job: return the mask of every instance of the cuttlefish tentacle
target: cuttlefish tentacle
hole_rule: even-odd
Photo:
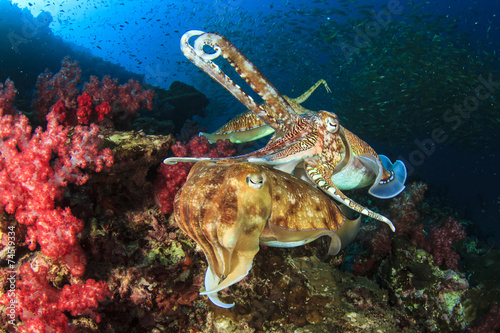
[[[234,143],[242,143],[256,140],[271,134],[275,131],[273,128],[269,126],[253,112],[249,110],[247,110],[229,121],[213,133],[200,132],[199,135],[203,135],[208,139],[210,143],[214,143],[219,139],[223,140],[228,139]],[[300,104],[306,101],[311,95],[320,85],[323,85],[329,94],[331,92],[325,79],[321,79],[305,92],[297,98],[293,98],[283,95],[283,96],[295,111],[297,113],[303,115],[307,113],[314,113],[314,111],[304,108]],[[265,102],[261,107],[266,107]]]
[[[264,117],[267,116],[263,109],[256,103],[252,97],[247,94],[232,80],[213,62],[211,60],[216,58],[221,54],[221,50],[218,46],[214,46],[215,53],[211,54],[206,53],[202,50],[197,50],[189,44],[189,39],[194,36],[202,35],[205,32],[196,30],[191,30],[184,34],[181,39],[181,50],[185,56],[187,58],[225,88],[243,104],[250,110],[260,117]]]
[[[220,278],[214,273],[212,268],[209,266],[207,269],[204,282],[205,282],[205,286],[206,290],[211,290],[216,289],[220,281]],[[225,303],[220,300],[218,296],[218,292],[205,292],[200,294],[208,295],[206,296],[216,305],[223,308],[229,308],[233,307],[236,303]]]
[[[244,105],[275,130],[283,132],[291,128],[299,116],[295,112],[287,101],[265,77],[251,61],[245,56],[231,43],[224,37],[216,33],[206,33],[194,30],[186,33],[181,39],[181,49],[185,56],[223,86]],[[221,54],[236,71],[267,104],[266,108],[261,107],[224,73],[221,70],[212,60],[218,57]],[[216,51],[213,53],[206,53],[203,48],[207,44]],[[189,37],[198,36],[194,43],[194,48],[189,43]]]

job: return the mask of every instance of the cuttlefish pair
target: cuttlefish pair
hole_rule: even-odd
[[[296,101],[280,94],[259,70],[232,44],[224,37],[219,34],[193,30],[185,33],[181,39],[181,49],[185,56],[223,86],[248,108],[247,112],[239,116],[215,133],[211,140],[225,136],[237,142],[250,141],[274,131],[273,136],[265,147],[249,154],[232,157],[235,161],[247,161],[276,168],[295,175],[312,183],[334,199],[355,211],[386,223],[395,231],[392,221],[355,202],[341,191],[369,187],[369,194],[379,198],[391,198],[403,191],[406,178],[406,169],[404,163],[398,160],[394,164],[385,156],[379,155],[364,141],[340,125],[337,115],[327,111],[307,112],[300,108],[300,98]],[[259,105],[235,83],[212,61],[221,55],[265,102]],[[174,158],[166,158],[165,163],[194,162],[205,158]],[[193,36],[197,36],[192,47],[188,41]],[[206,52],[208,47],[212,49],[212,53]]]
[[[223,303],[218,296],[218,292],[243,279],[249,272],[260,244],[278,247],[293,247],[305,244],[325,235],[331,238],[328,254],[333,256],[354,239],[360,227],[360,218],[350,219],[345,216],[349,210],[341,210],[338,205],[320,190],[310,184],[287,173],[264,166],[251,163],[227,160],[223,161],[202,161],[195,164],[188,175],[186,182],[176,195],[174,202],[174,220],[202,249],[208,262],[208,266],[205,277],[205,291],[200,294],[208,296],[211,301],[218,306],[227,308],[235,305]]]

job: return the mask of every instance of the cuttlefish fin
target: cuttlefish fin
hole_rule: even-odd
[[[354,212],[353,210],[344,205],[340,205],[340,208],[343,214],[346,218],[344,224],[340,228],[335,231],[335,233],[338,237],[340,239],[341,247],[340,249],[343,249],[355,239],[360,229],[361,225],[362,215],[358,216],[358,218],[353,218]]]
[[[213,133],[208,133],[200,132],[199,135],[203,135],[208,139],[210,143],[214,143],[219,139],[223,140],[228,139],[234,143],[240,143],[253,141],[271,134],[274,132],[274,129],[264,123],[254,112],[247,110],[229,121]]]
[[[307,244],[323,236],[329,236],[331,240],[327,256],[330,255],[336,255],[342,248],[341,240],[337,234],[337,230],[320,229],[302,230],[292,230],[283,228],[270,222],[261,235],[260,243],[273,247],[290,248],[300,246]]]
[[[210,143],[215,143],[219,139],[223,140],[228,139],[233,143],[241,143],[253,141],[269,135],[273,133],[274,129],[264,124],[253,128],[227,132],[219,132],[209,133],[201,132],[198,134],[206,137]]]
[[[383,164],[378,166],[377,178],[373,185],[370,188],[368,192],[372,195],[378,198],[385,199],[391,198],[401,193],[405,188],[404,182],[405,183],[407,175],[407,171],[405,165],[402,161],[398,160],[393,164],[389,159],[389,158],[383,155],[379,155],[380,160]],[[390,174],[390,176],[383,180],[384,170]],[[377,159],[377,163],[380,164],[380,163]]]
[[[321,189],[334,199],[350,208],[351,209],[359,213],[375,219],[388,224],[392,231],[395,231],[395,228],[393,224],[389,219],[382,215],[374,212],[367,208],[357,203],[348,197],[340,191],[328,177],[326,177],[315,167],[306,163],[306,172],[309,178]]]

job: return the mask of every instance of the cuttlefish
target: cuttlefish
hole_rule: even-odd
[[[355,238],[359,230],[361,218],[351,219],[345,216],[351,212],[346,207],[341,208],[318,188],[290,174],[261,165],[251,163],[226,160],[224,161],[202,161],[195,164],[189,174],[186,182],[176,195],[174,202],[174,218],[179,227],[191,237],[202,249],[208,262],[208,266],[205,277],[205,291],[199,294],[207,295],[212,302],[218,306],[228,308],[234,305],[222,302],[218,296],[218,292],[242,280],[248,273],[261,244],[277,247],[294,247],[303,245],[325,235],[331,238],[327,255],[335,255]]]
[[[392,163],[385,155],[378,155],[370,145],[341,125],[336,114],[325,110],[303,113],[287,98],[279,92],[247,57],[221,34],[193,30],[185,33],[181,39],[181,50],[186,57],[230,92],[249,110],[244,117],[239,117],[228,127],[237,129],[232,132],[219,134],[238,136],[238,140],[250,141],[266,133],[275,133],[265,147],[248,154],[231,157],[235,160],[251,162],[270,166],[296,175],[314,184],[335,200],[360,213],[386,223],[394,231],[394,226],[388,218],[359,204],[346,195],[343,191],[368,187],[368,193],[378,198],[391,198],[404,191],[407,172],[403,161]],[[220,68],[214,61],[219,55],[223,57],[262,99],[265,103],[259,104],[228,76]],[[173,157],[165,159],[165,163],[188,162],[198,161],[207,158]],[[255,120],[261,125],[254,134]],[[189,41],[192,37],[196,37],[192,46]]]

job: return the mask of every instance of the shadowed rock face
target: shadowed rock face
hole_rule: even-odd
[[[205,109],[209,102],[209,99],[202,93],[190,85],[175,80],[170,86],[169,90],[156,89],[159,103],[164,105],[161,117],[169,119],[173,121],[176,129],[180,129],[184,123],[194,115],[204,116]]]

